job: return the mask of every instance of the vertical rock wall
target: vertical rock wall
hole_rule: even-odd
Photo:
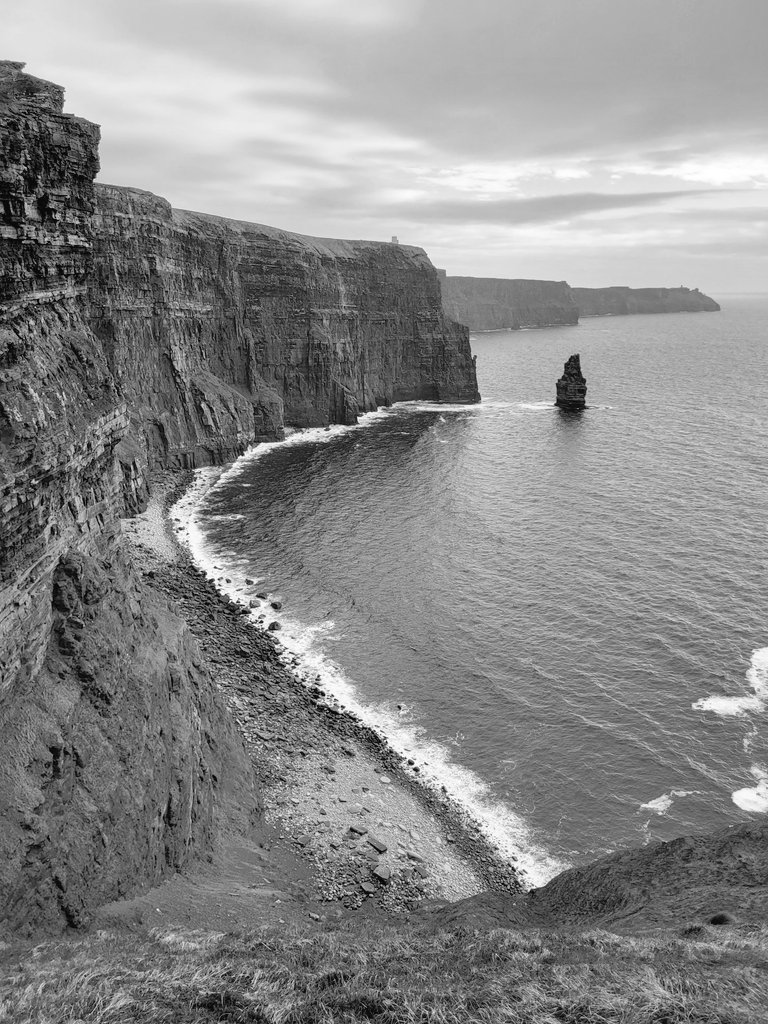
[[[88,286],[93,272],[93,178],[98,168],[98,127],[62,113],[63,90],[24,74],[21,65],[0,61],[0,925],[23,929],[84,924],[95,905],[158,879],[211,845],[214,816],[225,803],[224,777],[243,780],[231,793],[242,815],[253,805],[249,766],[240,739],[218,703],[215,688],[182,621],[134,573],[119,535],[128,479],[139,491],[143,486],[138,462],[124,476],[115,457],[137,419],[111,370],[109,354],[89,326]]]
[[[92,267],[91,221],[99,135],[97,126],[62,113],[63,90],[23,74],[20,64],[0,64],[0,695],[20,673],[34,674],[41,666],[51,615],[49,595],[52,569],[66,549],[88,547],[93,537],[117,530],[117,489],[113,453],[127,427],[127,410],[116,390],[101,348],[83,321],[85,285]]]
[[[282,421],[297,426],[355,422],[357,413],[399,400],[478,401],[476,378],[466,330],[443,317],[437,273],[421,249],[390,244],[309,238],[273,228],[171,209],[165,200],[139,190],[97,185],[96,267],[91,290],[92,326],[106,346],[115,375],[140,411],[151,448],[187,465],[230,457],[250,438],[273,439],[281,435]]]

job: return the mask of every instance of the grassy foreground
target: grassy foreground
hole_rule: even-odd
[[[260,931],[240,936],[160,930],[147,934],[101,932],[78,939],[49,942],[23,950],[0,945],[0,1021],[16,1024],[105,1024],[221,1022],[264,1024],[375,1021],[390,1024],[474,1022],[529,1024],[679,1024],[756,1024],[768,1020],[768,927],[690,929],[678,936],[630,938],[599,931],[584,934],[452,931],[405,923],[394,925],[360,921],[323,930]]]

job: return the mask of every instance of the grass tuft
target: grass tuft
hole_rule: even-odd
[[[450,931],[423,924],[378,925],[372,934],[361,921],[310,932],[283,929],[242,935],[161,930],[146,934],[104,932],[23,949],[6,946],[2,953],[7,975],[0,983],[0,1022],[18,1024],[132,1024],[144,1020],[157,1024],[322,1024],[374,1021],[378,1024],[645,1024],[756,1024],[768,1019],[768,928],[708,928],[686,935],[626,937],[596,930],[588,934]]]

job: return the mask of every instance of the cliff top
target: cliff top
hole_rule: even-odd
[[[619,292],[623,293],[627,292],[638,293],[669,293],[674,292],[688,294],[697,293],[701,294],[699,288],[690,288],[686,286],[654,286],[634,287],[622,285],[612,285],[614,286],[592,287],[585,287],[573,286],[573,291],[584,292]]]
[[[63,114],[64,100],[64,87],[28,74],[24,71],[25,63],[5,60],[0,62],[0,113],[10,110],[12,107],[34,102],[35,107],[47,108],[56,113]]]
[[[97,183],[96,187],[104,195],[119,201],[126,201],[145,217],[148,212],[181,228],[210,230],[216,228],[246,237],[255,235],[289,244],[298,243],[322,257],[354,259],[365,249],[376,250],[383,248],[397,250],[431,264],[425,251],[420,247],[398,244],[382,240],[344,239],[312,236],[255,222],[251,222],[205,213],[174,208],[166,199],[146,190],[125,186]]]

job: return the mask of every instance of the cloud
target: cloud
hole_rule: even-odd
[[[383,204],[383,211],[389,218],[400,217],[410,223],[447,223],[510,225],[525,225],[569,222],[589,214],[660,205],[669,201],[708,193],[704,191],[668,191],[664,192],[613,194],[583,192],[524,198],[508,198],[483,201],[460,199],[432,201],[423,199],[407,202],[394,202]],[[337,199],[344,201],[343,192]]]
[[[695,235],[708,209],[733,206],[732,185],[754,189],[753,206],[768,204],[768,64],[764,57],[768,10],[764,0],[577,0],[279,0],[68,0],[38,0],[34,6],[21,6],[3,26],[8,58],[34,60],[28,70],[66,85],[68,110],[101,123],[103,179],[147,188],[168,197],[175,205],[327,235],[390,237],[399,222],[412,228],[415,242],[461,238],[464,251],[483,261],[487,252],[549,250],[556,267],[570,237],[584,246],[645,244],[639,222],[690,208],[687,216],[666,223]],[[714,240],[716,218],[709,215],[707,231]],[[722,217],[723,232],[736,221]]]

